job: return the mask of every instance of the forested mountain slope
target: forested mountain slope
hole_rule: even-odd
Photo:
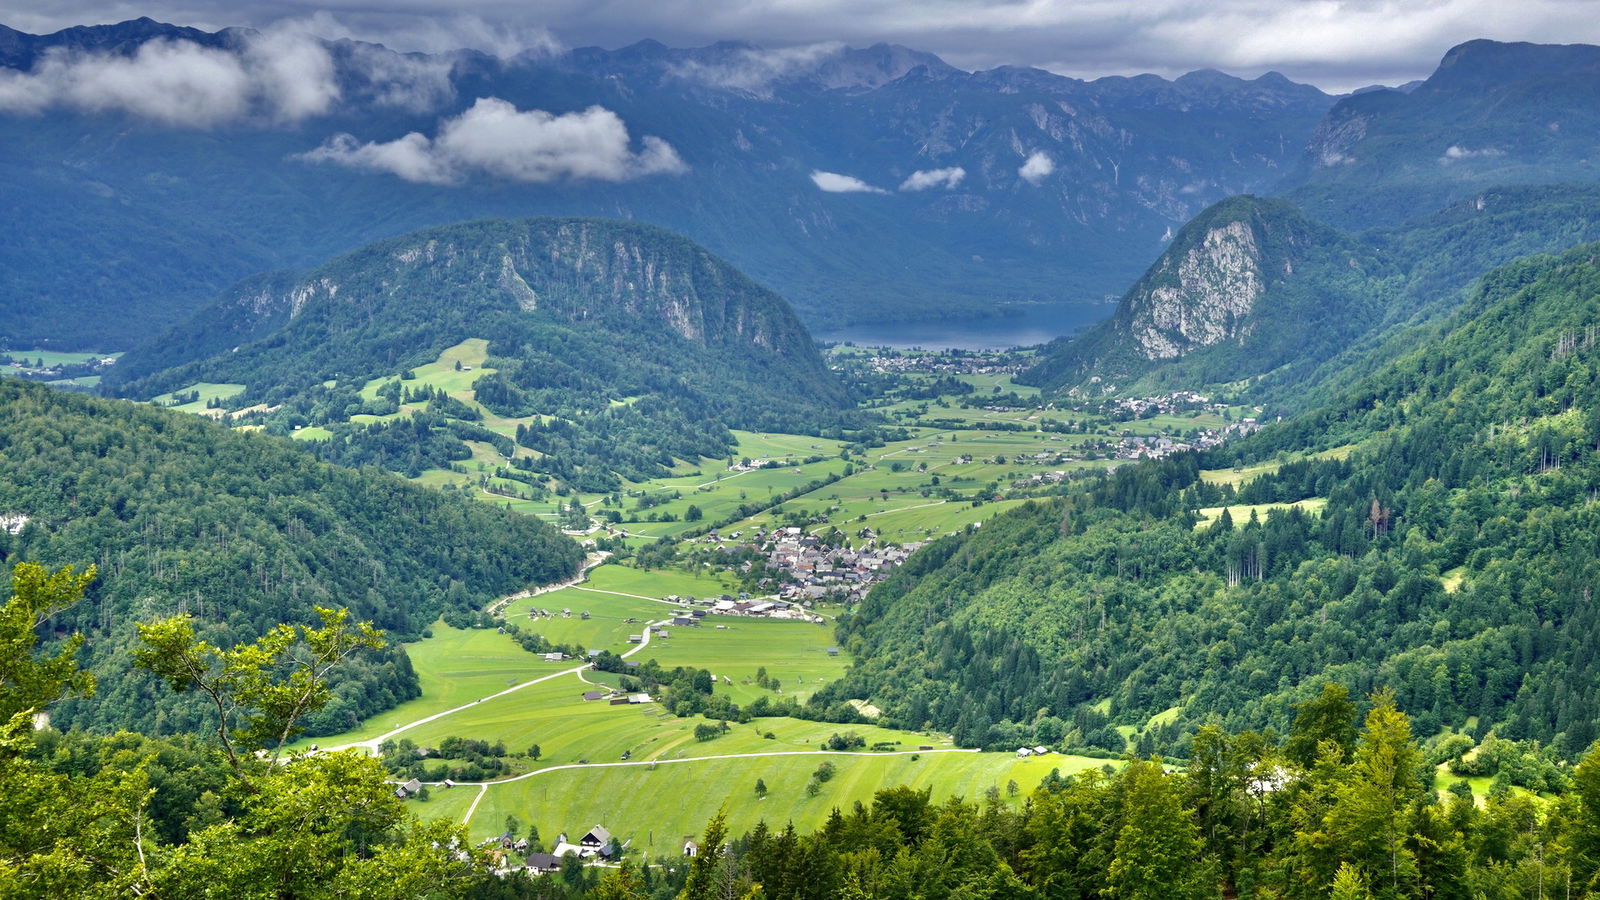
[[[315,622],[312,606],[345,607],[401,638],[418,634],[448,608],[477,609],[494,596],[566,577],[576,569],[580,548],[546,524],[480,503],[415,486],[374,470],[354,471],[322,463],[282,439],[235,431],[187,414],[63,393],[11,379],[0,379],[0,524],[0,572],[26,559],[51,566],[96,564],[99,574],[83,603],[44,626],[46,642],[79,631],[88,636],[84,663],[99,675],[99,692],[90,700],[68,700],[52,710],[56,725],[107,729],[127,727],[162,733],[206,731],[203,709],[192,697],[158,690],[155,678],[131,669],[134,623],[188,611],[204,639],[226,646],[255,638],[282,621]],[[417,693],[417,682],[402,651],[394,650],[356,660],[336,689],[336,700],[309,723],[317,733],[333,733]]]
[[[893,723],[952,727],[962,742],[1003,747],[1068,734],[1068,742],[1122,747],[1112,723],[1137,726],[1140,749],[1168,747],[1200,723],[1283,728],[1287,708],[1331,678],[1360,691],[1391,686],[1426,735],[1446,726],[1546,742],[1575,757],[1600,734],[1594,710],[1600,709],[1600,611],[1591,599],[1600,559],[1600,399],[1600,244],[1511,264],[1489,274],[1438,341],[1385,368],[1324,407],[1203,461],[1193,455],[1121,469],[1105,481],[989,521],[981,530],[935,544],[877,589],[841,631],[860,661],[826,700],[869,697]],[[1238,488],[1197,478],[1201,467],[1286,458]],[[1219,515],[1217,505],[1302,502],[1299,509]],[[1295,453],[1353,444],[1355,452],[1296,458]],[[1213,518],[1196,528],[1196,510],[1208,507]]]
[[[474,380],[475,400],[506,418],[556,417],[523,430],[524,445],[564,458],[565,464],[642,475],[676,458],[722,457],[732,450],[728,427],[812,432],[844,421],[849,399],[786,302],[694,243],[653,226],[602,219],[489,220],[431,229],[363,247],[296,278],[265,276],[242,284],[195,320],[125,356],[106,385],[119,394],[143,399],[199,381],[248,385],[231,405],[300,403],[337,422],[349,412],[393,412],[367,408],[356,393],[369,378],[400,374],[468,338],[489,339],[488,373]]]
[[[1600,184],[1565,184],[1491,188],[1422,218],[1393,227],[1348,234],[1314,221],[1285,200],[1233,197],[1206,210],[1180,232],[1166,252],[1124,297],[1114,316],[1084,335],[1054,342],[1022,380],[1053,390],[1135,393],[1239,383],[1248,398],[1286,414],[1311,409],[1436,335],[1483,273],[1525,255],[1558,251],[1600,237]]]
[[[1314,217],[1338,226],[1356,229],[1395,225],[1495,186],[1600,180],[1600,161],[1591,150],[1600,134],[1600,115],[1593,100],[1600,90],[1600,47],[1585,45],[1545,45],[1474,40],[1450,49],[1430,78],[1410,91],[1380,90],[1342,98],[1329,112],[1308,143],[1299,165],[1278,190]]]

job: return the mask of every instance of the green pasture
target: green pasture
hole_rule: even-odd
[[[15,361],[23,364],[25,368],[34,369],[35,362],[39,363],[38,368],[49,368],[57,366],[81,364],[90,360],[109,357],[120,358],[123,352],[103,353],[86,351],[82,352],[70,352],[39,349],[7,349],[0,352],[11,357]]]
[[[957,380],[972,385],[975,390],[973,394],[967,395],[969,399],[979,399],[993,394],[995,388],[999,388],[1001,394],[1012,393],[1025,397],[1037,397],[1040,393],[1040,387],[1016,383],[1013,376],[1008,374],[992,373],[984,374],[956,375]]]
[[[837,645],[831,623],[820,625],[803,621],[708,615],[699,626],[669,628],[672,637],[667,641],[656,641],[635,658],[652,659],[667,667],[686,666],[708,669],[717,679],[716,692],[728,694],[735,703],[745,705],[764,695],[776,699],[791,696],[803,701],[824,684],[843,675],[849,662],[845,655],[829,656],[827,651]],[[757,670],[763,668],[781,683],[779,694],[756,685]]]
[[[487,356],[488,341],[483,339],[468,339],[443,351],[436,361],[413,368],[414,379],[401,381],[402,387],[418,388],[426,384],[464,401],[473,401],[472,383],[484,375],[496,371],[482,368]],[[398,379],[398,375],[389,375],[369,380],[358,393],[364,399],[376,399],[378,389],[385,384]],[[463,366],[463,371],[456,371],[458,361]]]
[[[1221,485],[1231,484],[1238,487],[1263,475],[1275,473],[1281,468],[1282,462],[1272,460],[1246,466],[1240,466],[1229,469],[1201,470],[1201,480],[1207,483]],[[1346,444],[1308,455],[1309,459],[1327,459],[1344,460],[1357,448],[1355,444]]]
[[[226,400],[243,392],[247,387],[242,384],[198,382],[175,391],[154,397],[149,402],[155,405],[163,406],[183,412],[202,414],[208,410],[207,403],[213,400]],[[199,395],[197,400],[177,405],[171,405],[176,396],[198,391]]]
[[[955,795],[979,800],[990,787],[999,788],[1002,797],[1018,804],[1053,768],[1066,775],[1107,764],[1105,760],[1059,755],[1022,759],[999,753],[924,753],[914,760],[911,754],[807,754],[802,755],[713,759],[672,764],[589,767],[537,774],[519,781],[490,786],[468,825],[475,841],[501,834],[508,816],[536,825],[548,845],[563,831],[573,837],[600,823],[629,845],[634,858],[680,857],[684,839],[699,839],[708,820],[722,807],[727,813],[730,834],[741,835],[763,820],[779,830],[791,821],[801,833],[819,828],[834,808],[848,809],[854,802],[870,803],[875,791],[900,785],[931,789],[934,803]],[[415,805],[418,815],[460,818],[476,788],[460,787],[451,790],[467,797],[466,802]],[[806,786],[823,760],[835,766],[835,774],[815,796],[807,796]],[[769,788],[764,798],[754,793],[757,778]],[[1006,790],[1011,780],[1020,788],[1014,798]],[[702,745],[708,751],[722,739]]]
[[[1311,514],[1320,514],[1327,504],[1327,498],[1309,498],[1304,500],[1283,504],[1240,504],[1223,507],[1206,507],[1199,510],[1199,519],[1196,527],[1203,527],[1220,516],[1223,509],[1227,510],[1235,525],[1246,523],[1253,512],[1258,518],[1265,520],[1271,510],[1293,507],[1299,508]]]
[[[572,667],[577,662],[547,663],[539,656],[525,651],[510,638],[493,629],[456,630],[440,622],[432,627],[433,636],[404,646],[422,686],[422,696],[372,717],[348,733],[305,740],[299,743],[333,746],[370,739],[405,723],[465,704],[505,689],[510,686]]]
[[[740,457],[761,458],[780,458],[791,456],[800,459],[816,455],[836,455],[845,445],[839,442],[813,436],[776,433],[762,433],[734,430],[733,434],[737,442],[737,453]]]
[[[506,621],[525,631],[541,634],[553,643],[574,645],[590,649],[609,649],[619,652],[628,648],[627,637],[632,634],[642,634],[648,624],[671,616],[679,609],[676,605],[576,588],[566,588],[511,602],[505,610]],[[530,617],[530,612],[537,609],[552,611],[553,616]],[[571,616],[564,616],[562,610],[571,610]],[[582,619],[583,613],[589,613],[589,619]]]
[[[1209,484],[1241,486],[1263,475],[1276,473],[1282,465],[1276,461],[1269,461],[1246,466],[1239,466],[1229,469],[1202,470],[1200,476],[1202,481]]]
[[[694,727],[707,722],[703,717],[675,717],[656,703],[613,705],[603,700],[583,701],[582,694],[597,687],[573,674],[550,679],[501,697],[485,700],[453,715],[413,727],[396,737],[407,737],[421,746],[434,746],[449,736],[504,742],[509,749],[520,751],[536,743],[541,746],[543,765],[614,761],[627,751],[634,760],[671,759],[717,754],[815,749],[833,733],[850,729],[870,741],[930,742],[921,736],[864,725],[847,726],[777,717],[758,719],[747,725],[731,725],[728,733],[709,741],[695,740]]]

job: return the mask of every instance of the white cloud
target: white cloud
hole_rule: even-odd
[[[502,98],[482,98],[460,115],[444,120],[434,138],[413,132],[393,141],[361,143],[348,134],[339,135],[317,148],[299,156],[303,161],[338,164],[365,170],[387,172],[412,182],[452,184],[479,173],[509,180],[536,183],[568,179],[623,181],[654,174],[679,174],[688,169],[671,145],[656,136],[644,136],[640,152],[632,152],[627,128],[615,113],[597,105],[581,112],[556,115],[540,110],[520,111]]]
[[[966,176],[966,170],[958,166],[929,170],[918,170],[903,181],[898,190],[903,191],[920,191],[935,187],[942,187],[952,189],[958,186]]]
[[[889,192],[857,178],[852,176],[818,170],[814,170],[810,176],[812,181],[820,190],[830,193],[864,193],[885,194]]]
[[[426,112],[444,106],[455,94],[451,78],[453,63],[452,57],[396,53],[370,44],[358,43],[349,47],[354,70],[348,73],[357,81],[352,93],[379,106],[397,107],[417,112]]]
[[[187,40],[149,40],[130,55],[52,51],[28,72],[0,69],[0,111],[31,114],[54,108],[69,108],[91,113],[123,112],[172,126],[206,128],[256,115],[278,122],[294,122],[326,112],[340,96],[332,60],[325,46],[314,37],[288,30],[273,30],[249,37],[240,51],[205,47]]]
[[[548,29],[519,22],[492,21],[477,15],[460,13],[445,15],[400,12],[391,7],[379,13],[362,10],[334,13],[322,9],[303,20],[307,28],[326,38],[375,42],[397,51],[436,54],[447,54],[463,49],[473,49],[504,59],[526,54],[542,57],[554,56],[564,48]]]
[[[796,73],[813,69],[824,59],[840,55],[846,46],[836,40],[815,43],[769,50],[758,48],[742,48],[727,59],[713,63],[690,61],[676,67],[673,73],[679,77],[702,82],[713,86],[763,95],[773,82]]]
[[[1036,151],[1029,156],[1018,170],[1018,175],[1023,179],[1031,184],[1036,186],[1055,171],[1055,164],[1052,158],[1043,151]]]
[[[1468,149],[1455,145],[1449,146],[1439,160],[1442,165],[1473,158],[1494,157],[1503,155],[1503,151],[1494,148]]]
[[[320,40],[303,31],[278,28],[261,33],[246,44],[242,61],[269,109],[281,120],[295,121],[325,113],[339,99],[340,91],[335,76],[333,60],[326,47]]]

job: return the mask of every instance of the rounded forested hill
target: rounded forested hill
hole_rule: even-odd
[[[259,423],[280,434],[303,425],[323,426],[332,436],[316,443],[323,458],[348,465],[377,464],[408,474],[468,456],[461,439],[493,441],[509,457],[511,436],[484,433],[469,410],[451,407],[466,423],[406,417],[355,427],[352,415],[395,413],[360,393],[371,378],[405,379],[410,368],[437,360],[442,351],[470,339],[487,341],[488,357],[471,384],[471,398],[498,418],[520,420],[515,442],[533,451],[536,472],[582,490],[603,491],[662,474],[678,459],[723,458],[737,449],[730,428],[818,434],[858,423],[849,397],[786,302],[693,242],[657,227],[630,222],[571,218],[479,221],[431,229],[366,246],[302,275],[270,273],[245,281],[184,326],[122,358],[105,389],[142,400],[202,382],[246,385],[229,407],[268,409]]]
[[[702,247],[675,233],[641,223],[588,219],[537,218],[518,220],[485,220],[429,229],[362,247],[297,278],[255,278],[225,295],[214,307],[168,336],[128,354],[109,381],[114,391],[127,396],[152,395],[199,380],[248,384],[251,398],[276,399],[330,379],[380,375],[435,359],[442,350],[470,337],[488,339],[492,358],[533,364],[502,372],[510,387],[523,391],[562,387],[577,393],[634,396],[665,388],[661,379],[712,398],[738,424],[756,425],[764,412],[840,408],[848,399],[787,303]]]
[[[56,391],[13,379],[0,380],[0,593],[8,589],[11,568],[23,561],[99,568],[83,602],[41,626],[45,644],[79,631],[88,637],[82,662],[99,676],[96,696],[65,701],[51,710],[56,725],[169,733],[206,727],[205,711],[190,696],[160,689],[155,679],[131,669],[136,623],[188,612],[204,640],[226,646],[256,638],[280,622],[314,623],[314,606],[345,607],[398,639],[419,634],[448,608],[477,609],[496,596],[570,576],[582,556],[577,545],[545,523],[478,502],[413,485],[375,469],[351,470],[323,463],[284,439],[232,430],[194,415]],[[336,699],[309,724],[319,733],[334,733],[418,693],[416,678],[403,652],[392,649],[353,661],[336,687]]]

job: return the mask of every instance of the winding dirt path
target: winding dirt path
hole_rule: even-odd
[[[491,617],[512,602],[570,587],[574,587],[586,580],[589,572],[610,557],[610,551],[600,551],[588,554],[573,577],[566,580],[510,594],[493,601],[485,610]]]

